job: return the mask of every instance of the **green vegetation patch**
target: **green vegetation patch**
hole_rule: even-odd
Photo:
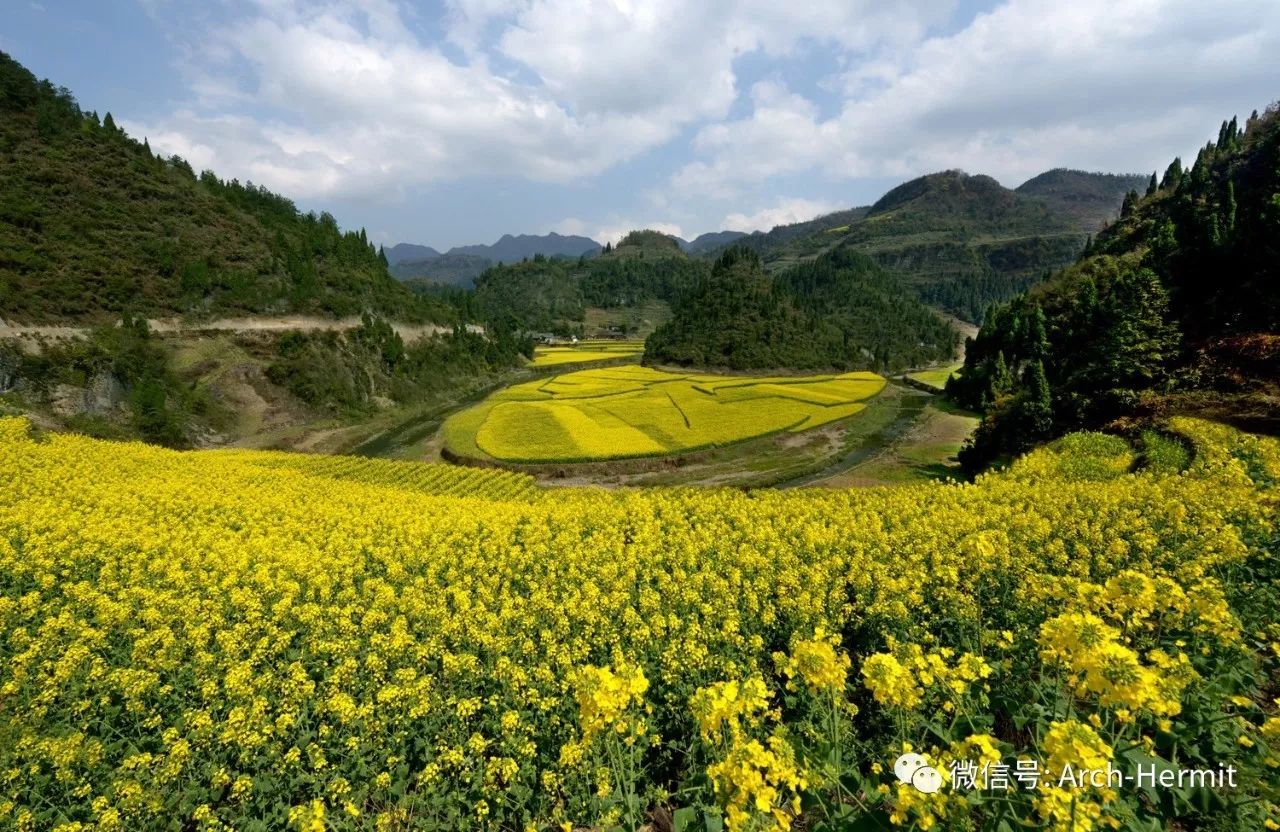
[[[954,363],[945,366],[909,373],[908,378],[934,388],[940,391],[944,389],[949,378],[963,367],[963,363]]]

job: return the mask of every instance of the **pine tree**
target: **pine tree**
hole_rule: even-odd
[[[1145,195],[1150,196],[1158,190],[1157,172],[1153,171]]]
[[[102,125],[106,130],[113,132],[117,132],[117,128],[111,113],[108,111],[105,115]]]
[[[1011,388],[1013,379],[1008,367],[1003,350],[998,350],[990,376],[989,393],[989,400],[994,401]]]
[[[1029,363],[1022,376],[1022,388],[1017,409],[1017,418],[1026,441],[1033,443],[1049,437],[1053,431],[1053,412],[1051,392],[1041,360],[1034,360]]]
[[[1171,188],[1177,188],[1181,182],[1183,177],[1183,170],[1180,157],[1175,157],[1167,169],[1160,184],[1160,189]]]
[[[1033,360],[1040,361],[1048,356],[1050,347],[1047,332],[1046,318],[1042,309],[1037,306],[1032,315],[1029,323],[1027,340],[1028,344],[1028,354]]]
[[[1139,198],[1136,190],[1130,190],[1125,196],[1122,205],[1120,214],[1122,218],[1128,217],[1133,211]]]
[[[1234,182],[1229,180],[1227,184],[1226,198],[1224,208],[1224,224],[1225,232],[1229,235],[1233,233],[1236,225],[1237,206],[1235,192]]]

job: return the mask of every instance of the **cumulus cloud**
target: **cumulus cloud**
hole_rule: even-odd
[[[167,152],[192,152],[221,173],[253,178],[301,197],[357,196],[435,181],[479,175],[513,175],[540,181],[567,182],[594,175],[678,136],[687,126],[725,117],[738,93],[733,61],[752,50],[782,55],[807,38],[859,50],[909,42],[950,12],[954,0],[925,0],[906,10],[888,10],[874,0],[831,0],[784,11],[771,2],[718,0],[689,4],[668,0],[597,2],[593,0],[451,0],[444,15],[445,39],[422,39],[419,14],[393,0],[303,2],[299,0],[228,1],[196,8],[201,36],[190,35],[182,65],[190,82],[191,100],[169,116],[133,123]],[[152,4],[153,14],[182,14],[182,4]]]
[[[630,232],[643,229],[655,230],[670,235],[683,238],[684,234],[681,226],[676,223],[655,220],[643,221],[614,216],[602,223],[594,224],[576,217],[565,218],[545,228],[545,231],[568,235],[578,235],[585,236],[601,244],[610,243],[615,244]]]
[[[650,221],[646,222],[623,219],[608,222],[597,229],[594,234],[589,235],[593,239],[602,244],[607,243],[616,244],[631,231],[644,229],[653,230],[676,237],[685,238],[685,234],[679,224],[660,221]]]
[[[779,193],[803,193],[800,176],[836,182],[911,176],[952,166],[993,174],[1009,185],[1052,166],[1145,171],[1166,164],[1172,152],[1192,152],[1223,117],[1265,105],[1275,93],[1274,55],[1280,54],[1280,4],[1272,0],[1129,0],[1008,0],[941,36],[956,10],[955,0],[885,3],[880,0],[820,0],[787,6],[765,0],[447,0],[442,11],[418,11],[400,0],[169,0],[147,3],[153,14],[170,18],[189,95],[166,114],[123,123],[157,147],[228,176],[255,180],[300,199],[390,198],[430,182],[508,176],[572,186],[661,148],[663,169],[633,189],[648,207],[619,192],[615,217],[664,217],[687,228],[708,227],[716,217],[760,225],[792,216]],[[615,238],[639,224],[596,217],[580,226]],[[767,206],[753,214],[730,201]]]
[[[780,88],[755,93],[753,111],[745,118],[704,127],[693,143],[700,158],[682,167],[670,180],[676,192],[729,192],[780,173],[814,170],[838,178],[909,176],[954,166],[989,173],[1013,183],[1056,165],[1113,170],[1147,170],[1166,163],[1170,148],[1193,150],[1223,117],[1265,105],[1275,93],[1275,55],[1280,53],[1280,5],[1270,0],[1233,0],[1208,6],[1192,0],[1140,0],[1119,4],[1106,0],[1011,0],[953,35],[928,39],[893,56],[857,65],[834,81],[845,97],[838,113],[824,120],[808,100]]]
[[[476,174],[524,176],[536,180],[561,181],[598,172],[666,137],[666,128],[624,114],[610,118],[573,116],[542,89],[509,81],[491,72],[483,62],[464,65],[452,62],[437,49],[420,45],[405,29],[393,8],[378,4],[356,11],[341,5],[306,11],[275,1],[261,6],[257,15],[230,28],[221,41],[247,69],[253,83],[246,95],[263,115],[211,113],[186,108],[158,121],[130,125],[168,152],[190,153],[198,162],[302,196],[353,195],[386,191],[404,185]],[[218,68],[210,67],[202,78],[203,89],[217,88],[207,80]]]
[[[832,202],[799,198],[784,198],[774,206],[762,209],[752,214],[734,213],[727,215],[720,225],[725,230],[749,232],[760,230],[766,231],[780,225],[786,225],[809,220],[846,207]]]

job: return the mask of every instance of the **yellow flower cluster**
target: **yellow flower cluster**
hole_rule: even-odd
[[[992,674],[992,668],[984,659],[971,653],[958,654],[950,647],[927,651],[918,644],[896,645],[891,638],[891,652],[873,654],[864,661],[862,668],[863,682],[880,704],[911,710],[921,704],[927,692],[937,692],[943,699],[944,710],[950,711],[955,707],[954,699],[967,695],[974,684],[986,679]]]
[[[927,830],[964,814],[968,809],[967,794],[950,790],[952,766],[961,763],[970,763],[975,774],[974,785],[982,790],[989,787],[988,779],[991,766],[1000,762],[1002,755],[993,736],[985,734],[973,734],[942,748],[934,747],[921,754],[927,764],[933,766],[941,776],[945,787],[933,793],[922,792],[910,783],[895,783],[892,790],[893,802],[889,816],[892,823],[899,826],[915,825],[918,829]],[[915,750],[908,742],[900,748],[904,754]],[[882,790],[889,792],[888,787],[882,786]]]
[[[1088,832],[1100,824],[1120,828],[1116,818],[1106,816],[1106,807],[1117,799],[1114,789],[1090,786],[1087,778],[1085,786],[1063,785],[1062,776],[1067,773],[1075,784],[1079,772],[1103,772],[1113,759],[1113,749],[1088,725],[1072,720],[1052,723],[1043,741],[1043,749],[1047,756],[1045,773],[1046,783],[1037,791],[1036,810],[1049,828],[1061,832]]]
[[[63,435],[35,437],[24,420],[0,419],[0,828],[29,832],[48,829],[246,828],[252,820],[280,829],[547,828],[578,820],[606,783],[614,795],[623,788],[615,772],[580,786],[605,740],[644,721],[655,734],[690,733],[694,722],[717,743],[740,734],[712,763],[725,810],[790,817],[806,777],[769,704],[787,676],[804,699],[845,685],[850,667],[833,634],[859,659],[860,678],[877,704],[922,715],[927,705],[980,708],[985,687],[1012,654],[992,646],[1035,642],[1108,708],[1172,715],[1195,682],[1184,659],[1211,659],[1247,641],[1227,602],[1237,577],[1275,548],[1277,444],[1190,419],[1173,423],[1198,449],[1184,474],[1129,473],[1123,443],[1091,435],[1042,450],[976,482],[851,491],[561,490],[553,500],[500,471],[416,469],[238,451],[181,452]],[[684,756],[669,747],[645,744],[634,758],[674,779],[642,784],[624,811],[643,818],[639,795],[678,794]],[[854,633],[901,635],[882,652],[849,641]],[[978,739],[937,753],[985,759],[992,753]],[[1241,732],[1270,744],[1277,729]],[[792,653],[776,663],[771,651],[782,644]],[[601,742],[584,749],[584,729]]]
[[[698,689],[690,700],[690,708],[698,724],[701,736],[706,741],[712,742],[731,741],[742,736],[744,727],[756,725],[768,709],[771,694],[760,676],[754,676],[742,682],[731,680],[719,682]]]
[[[1120,632],[1090,613],[1067,613],[1044,622],[1040,634],[1041,655],[1046,663],[1065,665],[1078,697],[1093,694],[1103,707],[1117,709],[1122,721],[1130,720],[1133,711],[1146,711],[1159,716],[1175,716],[1181,711],[1181,695],[1184,688],[1198,677],[1185,654],[1169,655],[1162,650],[1152,650],[1148,657],[1150,665],[1144,665],[1135,651],[1121,643]]]
[[[800,808],[799,792],[805,788],[806,782],[790,745],[775,733],[763,743],[754,739],[733,743],[724,759],[709,766],[707,772],[716,794],[724,807],[726,828],[732,832],[749,829],[759,815],[770,817],[774,829],[784,832],[789,829]]]
[[[835,692],[844,690],[851,661],[847,654],[839,649],[839,637],[827,634],[822,628],[818,628],[812,638],[799,641],[793,646],[790,655],[775,653],[774,657],[781,671],[788,679],[788,688],[794,690],[796,680],[800,679],[813,691]]]
[[[601,731],[612,730],[623,734],[629,727],[623,720],[629,707],[641,703],[650,684],[639,667],[620,667],[616,671],[608,667],[588,666],[579,671],[575,689],[575,696],[579,710],[579,721],[585,738],[589,739]]]

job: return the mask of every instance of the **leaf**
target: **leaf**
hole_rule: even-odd
[[[700,814],[698,807],[688,806],[675,810],[672,814],[672,823],[674,832],[690,832],[694,829]]]

